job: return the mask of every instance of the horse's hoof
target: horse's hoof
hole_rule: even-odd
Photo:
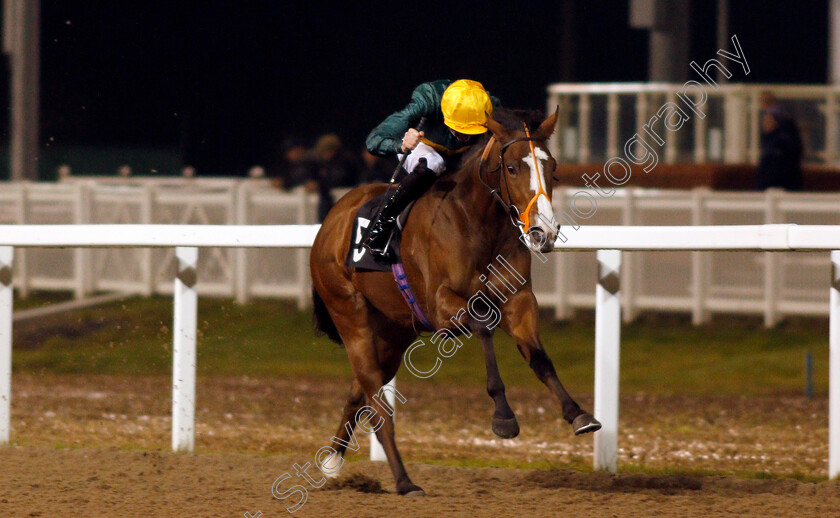
[[[492,431],[501,438],[508,439],[516,437],[520,433],[520,429],[516,417],[513,417],[508,419],[496,418],[492,418]]]
[[[601,423],[590,414],[584,413],[575,418],[572,423],[573,430],[575,435],[579,435],[596,431],[602,428]]]
[[[398,486],[397,491],[398,495],[402,496],[411,497],[421,497],[426,495],[423,489],[415,484],[409,484],[404,487],[400,488]]]
[[[343,456],[337,454],[330,455],[320,468],[325,477],[334,479],[338,478],[340,470],[343,465]]]

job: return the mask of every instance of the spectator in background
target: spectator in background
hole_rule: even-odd
[[[766,91],[761,94],[760,100],[761,112],[761,154],[757,172],[758,189],[763,190],[770,188],[780,188],[790,191],[797,191],[802,190],[803,183],[801,165],[803,150],[802,140],[796,122],[782,111],[775,96],[770,91]]]
[[[331,134],[321,135],[312,151],[312,160],[315,174],[307,186],[308,191],[316,190],[319,195],[318,218],[322,222],[334,204],[334,200],[330,192],[331,189],[339,187],[350,187],[355,186],[359,176],[357,163],[351,155],[343,150],[341,141],[337,135]]]
[[[266,177],[265,169],[259,165],[255,165],[248,169],[248,177],[254,179],[260,179]]]
[[[359,184],[365,184],[377,182],[388,182],[393,174],[398,162],[394,159],[384,158],[371,154],[364,145],[361,154],[362,161],[361,166],[362,166],[359,179]]]
[[[312,164],[307,155],[307,151],[302,140],[295,137],[285,139],[281,145],[279,160],[271,167],[270,174],[272,183],[275,187],[288,190],[298,186],[303,185],[313,179],[313,174]]]
[[[72,174],[72,170],[71,166],[63,162],[57,169],[58,180],[63,181],[68,180]]]

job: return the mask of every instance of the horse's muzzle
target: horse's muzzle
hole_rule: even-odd
[[[547,232],[542,228],[538,226],[534,226],[529,229],[527,233],[530,240],[530,245],[532,249],[544,253],[551,252],[554,247],[554,241],[557,236]]]

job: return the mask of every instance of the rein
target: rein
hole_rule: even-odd
[[[548,197],[540,181],[539,191],[529,202],[524,212],[524,222],[521,218],[522,215],[516,205],[511,201],[507,167],[504,157],[506,151],[512,144],[523,141],[528,141],[535,164],[535,173],[540,174],[534,145],[535,138],[531,136],[528,126],[523,122],[526,136],[512,140],[502,145],[499,152],[499,166],[487,172],[491,173],[500,170],[500,176],[499,189],[494,189],[483,178],[482,171],[493,146],[497,141],[495,136],[491,136],[482,153],[476,172],[478,179],[491,195],[502,207],[509,216],[512,224],[519,229],[524,236],[530,227],[530,209],[541,195]],[[503,185],[507,200],[503,199],[500,192]]]

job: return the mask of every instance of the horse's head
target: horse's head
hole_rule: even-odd
[[[556,112],[544,120],[536,127],[529,127],[527,122],[519,120],[515,122],[507,120],[503,123],[488,116],[486,125],[494,137],[485,150],[487,169],[493,171],[491,183],[498,185],[496,197],[508,210],[514,223],[525,237],[524,242],[532,249],[547,253],[553,249],[558,230],[551,203],[552,193],[552,179],[556,164],[547,147],[546,142],[553,132],[558,116]],[[492,148],[498,152],[498,158],[488,157]]]

